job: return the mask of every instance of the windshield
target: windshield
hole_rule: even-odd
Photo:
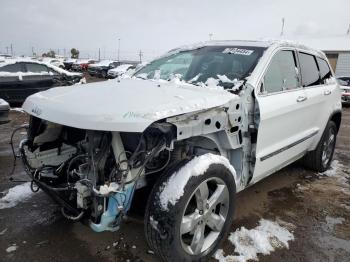
[[[199,49],[179,52],[153,61],[135,73],[135,76],[144,79],[157,79],[170,80],[176,77],[186,82],[195,84],[202,83],[206,83],[209,78],[217,79],[217,84],[228,88],[232,87],[237,80],[242,80],[251,74],[265,48],[259,47],[235,46],[207,46]]]

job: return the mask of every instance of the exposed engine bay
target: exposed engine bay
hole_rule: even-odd
[[[156,174],[164,169],[175,155],[170,152],[173,138],[176,134],[176,127],[169,123],[155,123],[150,126],[142,133],[112,132],[85,130],[55,124],[35,117],[31,117],[28,132],[28,138],[20,143],[20,154],[26,170],[32,180],[31,189],[36,192],[39,188],[47,193],[62,206],[61,211],[64,217],[73,220],[79,220],[84,217],[89,217],[92,229],[99,232],[105,230],[114,231],[118,229],[123,215],[129,210],[135,190],[146,185],[148,180],[152,180],[152,174]]]

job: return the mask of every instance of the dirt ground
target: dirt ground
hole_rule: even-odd
[[[337,147],[335,155],[336,165],[333,176],[321,176],[305,169],[296,164],[288,167],[240,193],[238,197],[234,223],[231,232],[243,226],[249,229],[255,227],[261,218],[274,220],[279,219],[294,225],[294,234],[295,240],[289,243],[289,249],[283,248],[277,250],[266,256],[259,255],[259,261],[335,261],[350,261],[350,126],[350,108],[345,108],[343,112],[342,125],[338,136]],[[144,237],[142,217],[135,215],[128,220],[119,232],[94,233],[89,227],[78,222],[74,223],[67,221],[61,216],[58,206],[47,196],[40,191],[27,201],[23,202],[12,208],[0,209],[0,261],[124,261],[160,261],[148,249]],[[14,174],[10,175],[13,162],[12,152],[9,144],[10,134],[15,127],[27,121],[26,115],[12,110],[11,115],[12,121],[8,124],[0,126],[0,192],[19,184],[8,179],[12,177],[17,180],[27,180],[18,161]],[[233,254],[234,246],[227,240],[222,247],[227,254]],[[12,244],[16,244],[18,248],[15,252],[7,253],[6,249]],[[18,141],[25,134],[21,133],[14,139]],[[338,218],[342,218],[342,223],[334,223]]]

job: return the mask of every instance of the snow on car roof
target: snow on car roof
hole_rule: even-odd
[[[2,60],[0,62],[0,70],[1,72],[1,67],[19,62],[25,62],[32,63],[41,64],[45,65],[50,68],[61,74],[64,74],[68,76],[79,76],[82,74],[78,73],[73,73],[58,67],[52,64],[30,59],[26,58],[16,58],[12,59],[8,59]],[[21,72],[15,73],[0,72],[0,75],[17,74],[18,74]],[[29,74],[27,73],[21,73],[24,74]]]
[[[109,60],[102,60],[100,61],[96,63],[95,62],[95,66],[109,66],[110,63],[116,62],[117,61]]]
[[[128,70],[128,68],[132,66],[131,64],[123,64],[113,69],[110,69],[110,71],[119,72],[124,72]]]

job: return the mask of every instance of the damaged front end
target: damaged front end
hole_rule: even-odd
[[[156,174],[164,169],[170,161],[171,154],[170,149],[173,140],[176,135],[176,128],[171,124],[163,122],[157,122],[152,124],[142,133],[100,131],[79,129],[57,124],[31,116],[27,138],[20,143],[20,153],[26,170],[32,181],[32,190],[37,191],[39,187],[61,205],[62,216],[72,220],[89,219],[91,228],[97,232],[118,230],[124,214],[129,210],[136,189],[148,183],[146,178],[151,178],[152,174]]]

